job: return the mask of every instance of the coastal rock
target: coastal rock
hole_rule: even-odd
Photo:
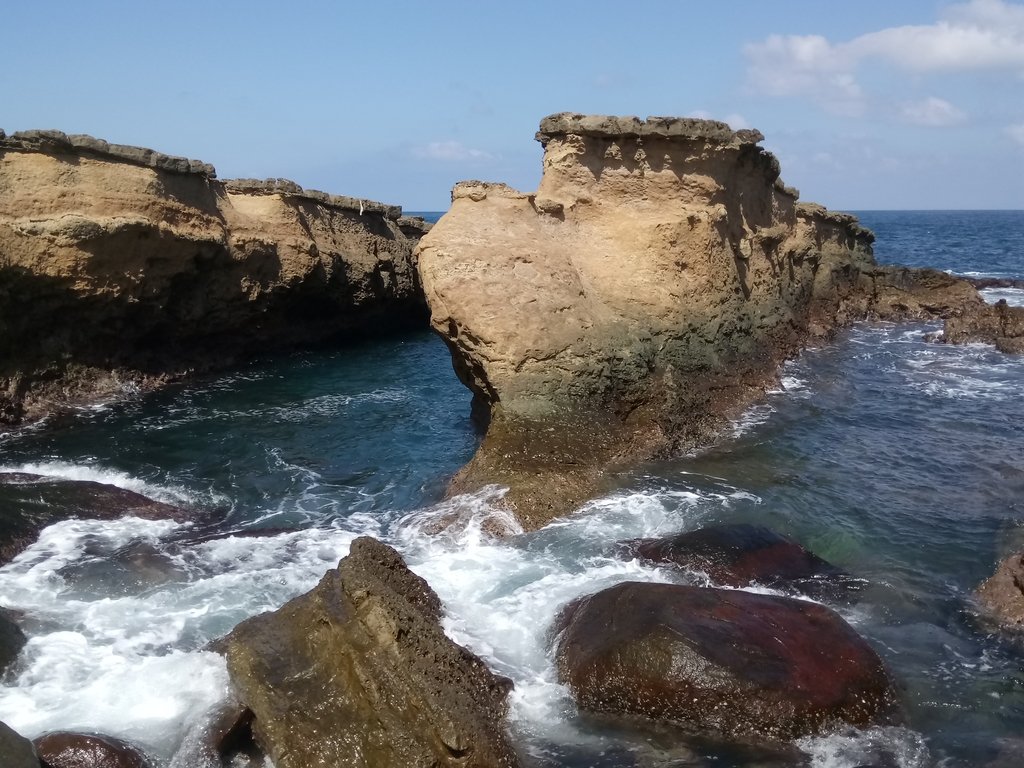
[[[1024,354],[1024,307],[1009,306],[1005,300],[1001,300],[994,304],[973,307],[970,312],[946,320],[943,333],[940,340],[948,343],[959,344],[978,342],[993,344],[999,351],[1012,354]]]
[[[168,519],[183,522],[193,519],[194,515],[186,510],[154,500],[135,492],[110,485],[91,481],[81,481],[26,473],[0,472],[0,505],[3,509],[3,527],[0,533],[0,565],[6,564],[37,539],[40,532],[49,525],[68,518],[98,519],[107,520],[130,516],[154,520]]]
[[[426,324],[426,312],[412,255],[416,228],[399,224],[400,207],[308,190],[284,179],[218,181],[211,165],[55,131],[25,131],[0,139],[0,423],[40,417],[64,405],[134,392],[198,370],[221,368],[257,354],[308,347],[321,342]]]
[[[1,676],[16,659],[28,640],[22,630],[5,609],[0,608],[0,674]]]
[[[792,589],[816,599],[845,598],[861,587],[863,583],[809,551],[794,540],[765,527],[747,524],[710,526],[664,538],[636,540],[627,543],[628,550],[637,556],[654,562],[671,564],[684,569],[704,572],[717,585],[743,587],[753,584],[783,589]]]
[[[34,745],[42,764],[48,768],[152,768],[152,764],[141,750],[127,742],[104,735],[68,732],[55,732],[41,736],[34,741]]]
[[[448,343],[458,375],[474,394],[474,411],[491,424],[479,452],[454,482],[453,491],[470,491],[491,483],[511,488],[505,499],[527,528],[538,527],[592,495],[606,470],[650,456],[687,449],[704,442],[764,389],[782,359],[841,325],[866,317],[905,317],[959,312],[961,304],[982,301],[972,286],[942,277],[879,267],[872,256],[873,235],[850,216],[801,202],[779,180],[779,161],[756,144],[763,138],[757,131],[733,131],[723,123],[693,119],[590,116],[565,113],[544,118],[537,136],[544,147],[543,174],[537,193],[525,194],[504,185],[470,181],[455,186],[451,210],[422,238],[416,252],[433,327]]]
[[[31,741],[21,736],[4,723],[0,721],[0,764],[6,768],[40,768],[40,764]]]
[[[1018,552],[1008,557],[1000,563],[995,573],[978,588],[976,598],[983,612],[1002,626],[1017,631],[1024,630],[1024,552]]]
[[[581,709],[601,713],[637,715],[727,734],[789,739],[826,731],[844,723],[862,726],[887,722],[895,711],[895,696],[885,668],[873,650],[836,614],[817,603],[732,590],[708,589],[675,585],[627,582],[569,604],[556,622],[559,678],[570,687]]]
[[[397,551],[366,536],[353,542],[349,555],[310,592],[291,601],[277,611],[252,618],[239,625],[224,641],[230,676],[240,700],[254,712],[253,734],[278,768],[307,768],[314,765],[349,766],[514,766],[519,764],[503,730],[509,681],[493,675],[479,658],[450,640],[441,629],[442,605],[427,583],[407,569]]]

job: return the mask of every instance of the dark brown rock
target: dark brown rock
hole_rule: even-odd
[[[310,765],[351,766],[515,766],[518,762],[503,730],[509,681],[492,674],[478,657],[450,640],[439,627],[442,610],[439,599],[426,582],[408,570],[397,551],[365,536],[353,542],[350,554],[311,591],[275,611],[242,622],[224,642],[231,680],[241,701],[255,713],[254,735],[278,768],[305,768]]]
[[[104,735],[68,732],[54,732],[39,737],[34,742],[37,753],[45,768],[152,768],[152,764],[141,750],[125,741]]]
[[[948,343],[959,344],[978,342],[993,344],[1000,352],[1018,354],[1024,353],[1024,307],[1010,306],[1003,299],[992,305],[980,305],[959,317],[950,318],[946,320],[941,340]]]
[[[984,614],[1006,628],[1014,630],[1024,630],[1024,552],[1018,552],[1002,561],[993,575],[980,586],[976,593],[976,598]]]
[[[154,520],[169,519],[183,522],[194,518],[193,514],[180,508],[151,499],[136,492],[97,482],[69,480],[57,477],[20,473],[0,473],[0,505],[3,509],[3,517],[0,523],[0,565],[7,563],[36,540],[41,529],[61,520],[72,518],[101,519],[107,520],[128,516]]]
[[[863,583],[809,551],[794,540],[765,527],[747,524],[710,526],[668,537],[627,542],[628,549],[637,556],[654,562],[672,564],[684,569],[705,572],[714,584],[740,587],[756,584],[777,588],[790,588],[817,599],[846,597],[862,587]]]
[[[895,711],[895,697],[887,672],[875,652],[837,614],[816,603],[738,591],[628,582],[571,603],[556,622],[558,676],[571,688],[581,710],[637,715],[730,734],[787,739],[825,731],[843,723],[864,726],[888,721]]]
[[[15,660],[28,640],[9,612],[0,607],[0,674],[6,671],[9,665]]]
[[[4,768],[41,768],[31,741],[21,736],[4,723],[0,721],[0,765]]]

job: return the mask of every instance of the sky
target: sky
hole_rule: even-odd
[[[212,162],[221,177],[284,177],[310,188],[402,205],[407,211],[447,209],[452,185],[465,178],[504,182],[525,192],[537,188],[542,150],[533,138],[541,117],[557,112],[708,117],[763,131],[765,147],[779,156],[785,182],[801,190],[801,197],[839,210],[1024,208],[1024,2],[1007,0],[859,0],[856,4],[807,0],[735,0],[731,2],[563,0],[334,2],[118,1],[6,3],[0,30],[0,129],[56,128]]]

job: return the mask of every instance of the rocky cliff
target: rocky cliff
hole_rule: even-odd
[[[808,341],[853,320],[873,316],[895,318],[954,313],[981,301],[975,289],[942,273],[878,267],[872,256],[873,236],[851,217],[797,201],[797,192],[781,183],[778,160],[758,145],[763,137],[753,130],[734,131],[720,122],[677,118],[631,118],[559,114],[543,119],[537,138],[544,148],[542,181],[536,193],[525,194],[499,184],[464,182],[455,187],[451,210],[420,243],[417,253],[433,326],[449,344],[460,379],[474,392],[477,413],[491,420],[486,439],[476,457],[455,482],[457,491],[495,482],[511,488],[508,499],[526,526],[540,525],[592,493],[607,470],[625,462],[690,446],[705,439],[773,377],[778,363]]]
[[[28,131],[6,136],[0,131],[0,421],[15,421],[43,414],[58,405],[149,384],[193,369],[220,367],[258,352],[298,348],[340,336],[425,323],[426,313],[411,252],[417,238],[429,227],[418,220],[402,218],[400,207],[306,190],[284,179],[218,181],[210,164],[55,131]]]

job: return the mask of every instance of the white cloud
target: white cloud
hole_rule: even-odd
[[[902,105],[900,113],[902,119],[906,122],[924,126],[939,127],[952,125],[963,122],[966,118],[965,113],[947,101],[937,97],[930,97],[921,101],[907,103]]]
[[[1024,147],[1024,122],[1010,125],[1005,128],[1005,133],[1014,141],[1023,147]]]
[[[739,130],[748,129],[752,127],[745,117],[738,113],[731,113],[724,117],[718,117],[703,108],[689,111],[689,116],[695,118],[709,120],[718,120],[726,123],[734,130]]]
[[[449,141],[432,142],[412,150],[417,157],[428,159],[446,161],[457,161],[461,162],[474,160],[485,161],[494,159],[493,155],[485,151],[468,147],[458,141],[448,140]]]
[[[912,73],[999,71],[1024,74],[1024,7],[1001,0],[972,0],[945,9],[942,18],[933,24],[893,27],[866,34],[844,42],[832,42],[819,35],[773,35],[758,43],[747,45],[745,51],[749,64],[748,74],[751,85],[769,95],[810,97],[830,111],[858,115],[865,109],[865,96],[855,76],[861,62],[880,61]]]

